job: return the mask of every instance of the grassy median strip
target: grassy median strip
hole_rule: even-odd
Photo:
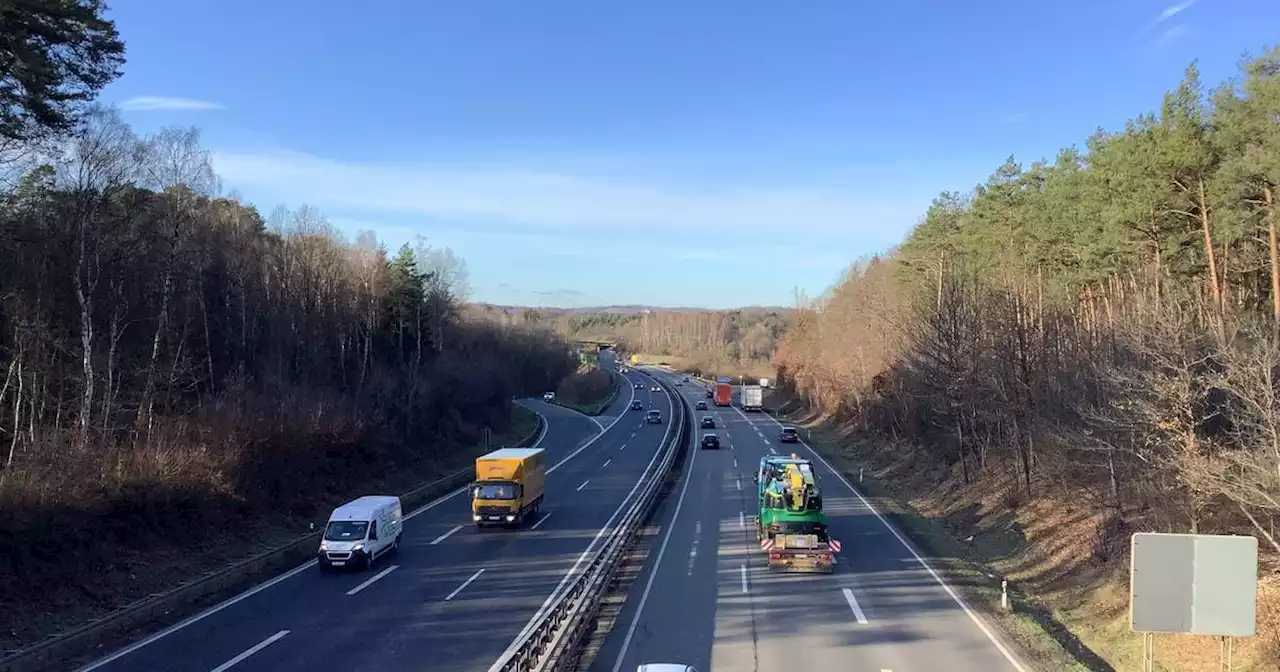
[[[621,381],[617,375],[610,372],[604,372],[608,373],[611,383],[603,396],[594,401],[576,403],[566,400],[565,395],[558,395],[554,403],[590,416],[597,416],[604,412],[616,399],[621,389]]]

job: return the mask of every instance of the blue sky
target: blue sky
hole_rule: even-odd
[[[937,193],[981,183],[1011,152],[1027,163],[1155,106],[1195,57],[1210,84],[1232,75],[1243,52],[1258,53],[1280,34],[1280,4],[1272,0],[1076,0],[1053,4],[1013,0],[902,0],[874,3],[845,0],[646,0],[642,2],[474,0],[336,1],[114,0],[110,10],[129,48],[125,75],[103,93],[142,134],[168,125],[199,126],[227,190],[236,189],[267,214],[276,204],[316,206],[349,235],[371,229],[392,249],[418,234],[467,258],[475,299],[501,303],[572,306],[631,303],[715,307],[790,303],[795,287],[817,296],[858,256],[885,250],[904,237]]]

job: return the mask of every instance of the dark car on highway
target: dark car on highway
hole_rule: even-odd
[[[798,443],[799,439],[798,434],[795,428],[785,427],[780,431],[779,440],[782,443]]]
[[[649,410],[646,415],[646,423],[653,424],[661,424],[662,420],[661,411],[654,409],[656,410]]]
[[[715,418],[712,416],[702,416],[700,423],[700,428],[716,428]]]
[[[633,410],[643,410],[643,403],[639,400],[634,400],[631,404],[630,408]]]
[[[695,410],[707,410],[708,407],[705,401],[698,401],[695,405]]]
[[[714,396],[712,390],[708,389],[705,394],[706,398],[711,398]]]
[[[641,390],[644,388],[643,382],[642,384],[638,382],[634,384],[634,389]]]
[[[707,433],[709,434],[704,434],[701,440],[701,449],[720,449],[720,443],[717,435],[713,433]]]

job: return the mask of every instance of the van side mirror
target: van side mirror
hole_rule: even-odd
[[[753,478],[753,482],[758,485],[759,483],[759,475],[754,475]]]

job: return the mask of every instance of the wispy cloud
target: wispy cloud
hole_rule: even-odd
[[[308,202],[327,209],[391,215],[414,215],[442,222],[504,225],[533,234],[644,230],[648,234],[687,234],[690,230],[785,234],[823,233],[879,240],[886,228],[895,229],[892,238],[914,222],[921,204],[888,202],[838,191],[789,187],[759,188],[682,189],[676,186],[629,183],[529,169],[485,169],[422,165],[373,165],[338,162],[292,152],[262,154],[216,152],[213,163],[226,184],[288,202]]]
[[[207,101],[177,97],[149,96],[139,96],[131,98],[120,103],[121,109],[132,111],[179,110],[208,110],[223,109],[222,105]]]
[[[547,298],[559,298],[578,297],[585,296],[585,293],[577,290],[564,288],[553,290],[534,290],[529,293],[537,296]]]
[[[1196,4],[1197,0],[1186,0],[1186,1],[1166,7],[1158,16],[1154,21],[1153,25],[1161,23],[1170,19],[1183,12]]]

